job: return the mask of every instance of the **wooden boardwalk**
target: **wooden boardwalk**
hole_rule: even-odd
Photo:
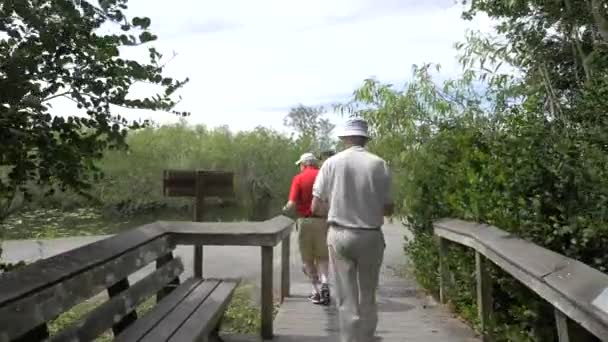
[[[409,341],[432,342],[475,342],[480,341],[471,329],[448,312],[446,308],[437,304],[434,300],[430,299],[415,287],[407,280],[384,276],[378,295],[379,309],[378,342],[400,342]],[[293,289],[294,294],[282,304],[275,320],[275,338],[271,341],[282,342],[338,342],[338,318],[336,306],[325,307],[313,305],[305,298],[309,290],[307,284],[294,284]],[[245,342],[262,341],[254,338],[227,337],[225,342]]]
[[[387,223],[383,228],[387,245],[378,293],[379,312],[378,337],[377,341],[388,342],[418,341],[425,342],[476,342],[480,341],[471,329],[451,314],[447,309],[425,295],[410,275],[403,275],[404,264],[408,262],[403,252],[403,242],[404,228],[396,224]],[[311,304],[306,298],[310,291],[310,287],[302,273],[297,240],[295,233],[291,245],[294,249],[291,258],[291,296],[282,304],[274,321],[275,338],[271,341],[282,342],[338,342],[338,323],[337,310],[334,306],[324,307]],[[224,340],[228,342],[257,342],[262,340],[256,338],[227,336]]]

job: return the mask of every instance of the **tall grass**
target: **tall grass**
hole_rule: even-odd
[[[279,212],[280,204],[286,200],[291,179],[297,171],[294,164],[302,150],[294,139],[271,129],[260,127],[250,131],[236,133],[225,127],[210,129],[202,125],[194,126],[181,122],[176,124],[151,127],[130,133],[128,140],[129,149],[107,151],[98,164],[105,176],[93,185],[91,193],[96,201],[89,201],[69,192],[58,192],[51,196],[43,196],[44,189],[34,188],[34,201],[30,207],[73,209],[81,207],[97,206],[114,216],[134,216],[167,209],[187,212],[192,200],[162,197],[162,175],[164,169],[188,169],[227,170],[235,173],[236,207],[215,209],[209,212],[218,218],[231,219],[263,219]]]

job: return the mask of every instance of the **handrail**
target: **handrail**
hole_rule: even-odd
[[[268,220],[257,222],[191,222],[159,221],[137,227],[133,229],[51,257],[39,260],[23,268],[11,272],[0,274],[0,306],[19,300],[31,294],[104,264],[155,240],[168,237],[173,245],[193,245],[195,249],[201,245],[257,246],[261,248],[261,333],[263,338],[270,339],[273,335],[273,310],[274,306],[273,293],[274,247],[281,243],[281,267],[280,271],[281,287],[280,295],[281,301],[290,294],[290,238],[294,221],[285,216],[278,216]],[[194,276],[203,277],[203,256],[201,247],[201,254],[194,253]],[[0,340],[2,340],[2,329],[0,325]]]
[[[480,224],[454,219],[442,219],[434,223],[434,233],[438,238],[440,261],[440,300],[445,304],[449,275],[449,271],[444,260],[447,253],[447,240],[475,249],[476,259],[477,299],[479,316],[485,342],[492,339],[491,327],[493,318],[492,308],[491,279],[487,270],[487,260],[492,262],[543,298],[555,308],[556,326],[560,342],[569,341],[568,319],[572,320],[603,341],[608,341],[608,275],[592,268],[580,262],[531,243],[490,225]]]

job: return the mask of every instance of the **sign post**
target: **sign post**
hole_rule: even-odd
[[[194,209],[193,222],[203,222],[205,211],[205,197],[216,197],[225,198],[234,196],[233,173],[224,171],[184,170],[165,170],[163,180],[163,192],[164,196],[173,197],[194,197]],[[196,245],[194,248],[194,276],[198,278],[203,278],[203,245]]]

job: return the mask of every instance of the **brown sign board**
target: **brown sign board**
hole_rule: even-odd
[[[234,196],[233,173],[224,171],[205,171],[183,170],[165,170],[163,180],[163,192],[165,196],[176,197],[195,197],[197,193],[197,186],[201,187],[200,192],[206,197],[212,197],[229,198]]]

